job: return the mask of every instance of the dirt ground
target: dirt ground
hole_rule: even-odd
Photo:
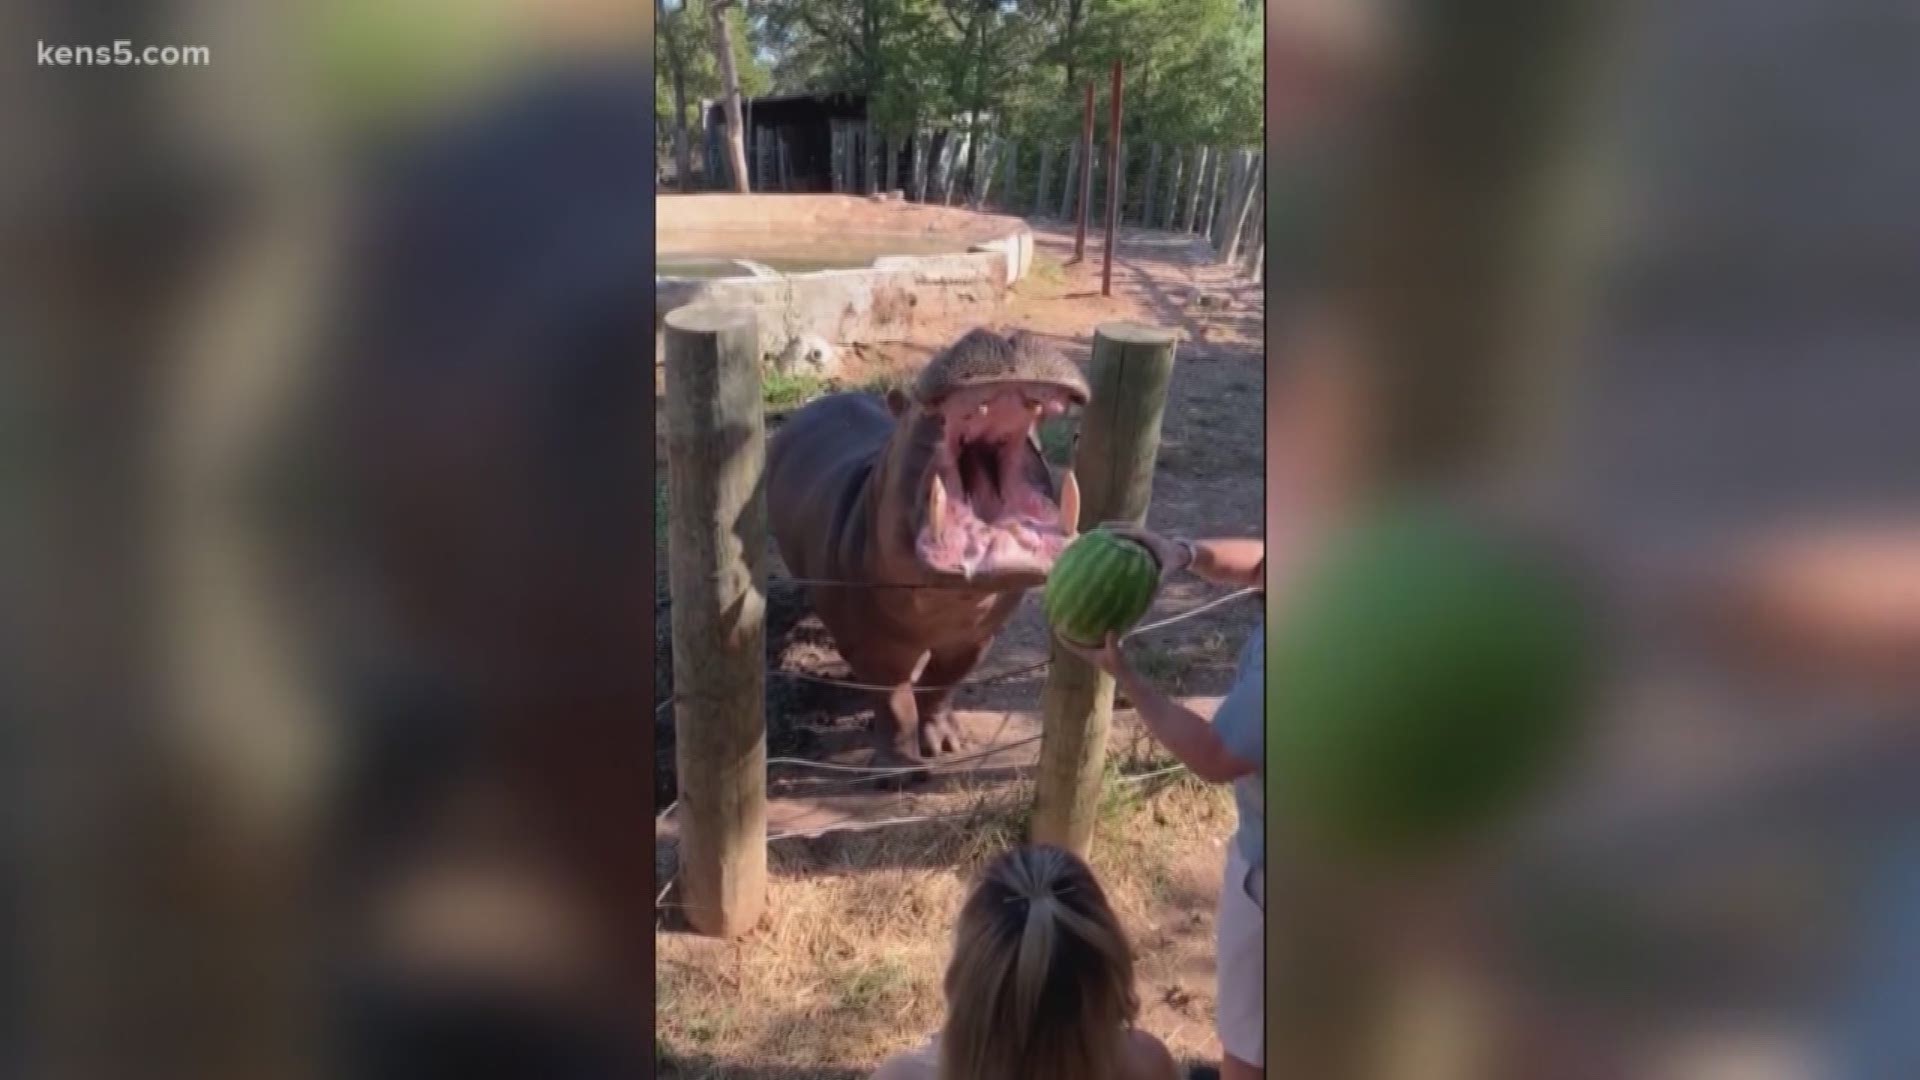
[[[771,885],[768,917],[746,941],[728,944],[677,932],[670,907],[663,914],[657,971],[662,1076],[857,1077],[939,1027],[942,1009],[938,986],[952,924],[971,872],[1023,832],[1028,768],[1036,756],[1047,634],[1034,596],[994,644],[975,675],[1016,674],[957,693],[955,710],[985,754],[908,791],[884,791],[858,775],[812,769],[780,759],[860,765],[868,754],[860,738],[873,704],[867,695],[776,674],[769,683]],[[1036,271],[1014,288],[994,326],[1049,335],[1071,357],[1085,364],[1098,324],[1126,319],[1174,327],[1181,333],[1147,523],[1190,535],[1259,535],[1263,521],[1263,321],[1261,288],[1212,265],[1204,242],[1163,233],[1123,229],[1113,269],[1114,296],[1100,296],[1100,243],[1090,236],[1088,262],[1072,265],[1072,232],[1036,226]],[[1212,1033],[1213,977],[1212,917],[1233,810],[1227,794],[1175,776],[1112,782],[1093,856],[1141,954],[1142,1023],[1184,1060],[1215,1061],[1220,1051]],[[1243,597],[1137,639],[1135,663],[1205,714],[1229,686],[1236,654],[1259,615],[1254,598]],[[794,590],[775,583],[769,597],[769,662],[777,672],[846,679],[829,637]],[[912,341],[860,351],[844,381],[857,386],[898,379],[971,326],[922,326]],[[1109,758],[1117,775],[1144,775],[1167,766],[1122,702],[1116,714]],[[1169,618],[1225,595],[1221,590],[1180,581],[1170,587],[1146,620]],[[826,827],[936,814],[962,814],[944,821],[807,835]],[[662,716],[659,805],[672,800],[669,714]],[[658,826],[663,882],[672,874],[674,826],[671,815]],[[664,651],[656,685],[671,693]]]

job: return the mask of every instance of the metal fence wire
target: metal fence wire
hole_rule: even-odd
[[[1041,740],[1036,734],[1004,745],[996,744],[993,749],[923,765],[895,767],[855,766],[790,757],[768,758],[768,767],[779,765],[853,775],[851,779],[828,781],[811,790],[845,787],[905,774],[946,772]],[[1137,627],[1123,636],[1122,641],[1174,625],[1258,592],[1255,588],[1245,588],[1227,594],[1170,617]],[[916,693],[940,691],[1004,681],[1050,667],[1050,659],[944,686],[913,688]],[[770,668],[767,675],[862,691],[889,692],[895,688]],[[846,827],[862,829],[884,825],[936,820],[965,814],[944,814],[855,823]],[[797,830],[769,835],[769,841],[800,836],[817,836],[841,830],[833,825],[817,829]],[[1122,782],[1138,782],[1180,771],[1185,766],[1175,765],[1148,773],[1122,778]],[[664,822],[677,806],[677,800],[658,815],[657,822]],[[670,696],[656,707],[656,714],[673,705],[677,696]],[[780,579],[785,581],[813,584],[805,579]]]

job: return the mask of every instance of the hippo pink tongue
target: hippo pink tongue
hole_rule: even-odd
[[[940,457],[929,476],[923,525],[915,547],[924,563],[932,569],[974,577],[999,573],[1043,573],[1076,530],[1079,514],[1079,488],[1070,472],[1061,478],[1059,504],[1031,478],[1033,425],[1046,416],[1064,411],[1065,399],[1049,390],[1023,385],[969,388],[946,403],[948,426]]]

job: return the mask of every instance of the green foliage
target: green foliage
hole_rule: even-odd
[[[825,380],[808,375],[769,373],[762,379],[763,401],[768,412],[776,414],[792,410],[828,391],[829,385]]]
[[[675,102],[672,79],[676,62],[683,77],[688,126],[698,128],[697,110],[700,99],[719,99],[723,89],[708,0],[656,0],[655,67],[656,80],[655,111],[662,135],[670,137]],[[758,54],[750,19],[738,4],[726,12],[733,45],[734,60],[743,96],[750,98],[768,94],[774,85],[771,70]]]
[[[1106,73],[1116,58],[1125,62],[1125,115],[1128,140],[1140,146],[1153,141],[1184,145],[1254,146],[1262,140],[1264,56],[1259,11],[1250,11],[1237,0],[1105,0],[1091,11],[1078,54],[1083,78],[1097,78],[1097,96],[1105,100]]]
[[[348,127],[378,126],[391,122],[402,123],[463,93],[513,59],[517,37],[509,9],[497,0],[424,0],[409,4],[382,3],[377,0],[339,0],[305,11],[305,64],[327,113]]]
[[[756,45],[771,57],[773,85],[781,93],[852,91],[869,93],[879,129],[901,135],[919,123],[959,118],[976,109],[998,130],[1026,139],[1072,139],[1080,129],[1083,85],[1093,81],[1104,122],[1108,70],[1115,57],[1126,62],[1125,124],[1129,141],[1253,146],[1262,139],[1263,67],[1261,9],[1242,0],[763,0],[753,27]]]

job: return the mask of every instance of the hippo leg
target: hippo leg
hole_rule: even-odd
[[[950,703],[953,692],[952,686],[971,674],[990,642],[981,642],[947,651],[934,652],[918,682],[921,687],[945,687],[947,688],[919,693],[918,712],[919,748],[928,757],[963,751],[966,747],[966,737],[953,719]]]
[[[881,693],[875,712],[871,734],[876,753],[876,764],[898,766],[918,763],[922,758],[919,735],[919,708],[914,691],[914,674],[926,653],[908,654],[905,650],[881,647],[847,648],[842,646],[842,656],[859,681],[892,688]]]

